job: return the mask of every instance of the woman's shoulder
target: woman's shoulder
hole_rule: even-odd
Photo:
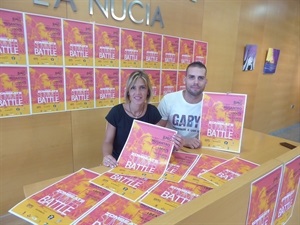
[[[149,111],[158,111],[157,107],[155,105],[148,103],[147,107]]]

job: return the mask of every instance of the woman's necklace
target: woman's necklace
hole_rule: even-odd
[[[138,118],[143,114],[145,105],[144,103],[142,109],[136,116],[136,114],[132,112],[131,108],[130,104],[131,105],[129,102],[129,111],[132,115],[134,118]]]

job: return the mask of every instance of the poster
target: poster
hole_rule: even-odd
[[[140,200],[141,203],[158,210],[165,213],[174,209],[190,201],[211,190],[210,188],[195,184],[184,181],[178,183],[170,182],[172,181],[161,180],[161,182]]]
[[[187,66],[191,63],[193,62],[194,44],[194,40],[180,38],[180,44],[179,61],[179,70],[186,70]]]
[[[299,194],[300,176],[300,156],[298,155],[299,156],[291,160],[284,165],[283,180],[282,178],[281,186],[279,192],[279,196],[276,207],[274,220],[273,223],[275,225],[281,225],[286,223],[292,215],[296,199],[297,199],[297,195]]]
[[[174,144],[172,140],[174,135],[176,134],[176,131],[163,127],[156,125],[146,123],[138,120],[134,120],[128,137],[120,156],[118,160],[118,166],[112,169],[111,172],[120,174],[133,176],[150,179],[158,180],[162,177],[165,172],[169,162],[173,150]]]
[[[78,171],[47,187],[39,192],[32,195],[25,199],[9,210],[9,212],[33,224],[43,225],[70,224],[84,213],[91,209],[96,204],[106,199],[111,194],[109,191],[93,185],[88,182],[100,174],[84,169]]]
[[[98,205],[90,212],[81,217],[77,222],[72,224],[81,225],[121,225],[125,224],[132,225],[144,224],[157,217],[163,214],[163,213],[141,204],[138,202],[133,202],[114,194],[113,194],[104,202]]]
[[[1,67],[0,76],[0,118],[3,117],[22,115],[30,114],[30,102],[29,95],[28,76],[27,67]]]
[[[222,150],[230,152],[239,153],[241,148],[244,120],[246,108],[247,95],[243,94],[224,93],[210,92],[203,92],[202,116],[200,120],[200,139],[202,143],[202,147],[206,148],[205,147],[213,149]]]
[[[272,225],[272,219],[274,215],[275,207],[277,201],[281,179],[282,171],[284,166],[280,166],[267,174],[252,182],[251,186],[249,206],[248,207],[248,212],[246,222],[247,225],[261,224],[268,225]]]
[[[62,20],[59,18],[41,16],[37,15],[27,14],[25,15],[26,21],[27,42],[28,50],[29,65],[56,65],[63,66],[62,36]]]
[[[96,102],[96,107],[107,107],[117,105],[119,102],[119,87],[120,83],[119,78],[119,69],[115,68],[96,68],[95,71],[95,76],[96,98],[95,96]]]
[[[137,71],[134,69],[121,69],[120,72],[120,103],[125,102],[125,98],[126,86],[127,81],[129,77],[132,72]]]
[[[104,26],[105,25],[95,24],[95,28],[94,26],[95,32],[95,66],[108,67],[119,67],[120,57],[120,29],[116,27]]]
[[[178,71],[177,74],[177,86],[176,91],[185,90],[186,88],[185,83],[186,71]]]
[[[64,75],[62,67],[29,67],[30,75],[31,97],[32,113],[37,113],[54,112],[61,111],[65,110],[64,83]]]
[[[206,42],[195,40],[194,55],[194,61],[199,61],[203,63],[205,65],[207,65],[208,49],[208,43]]]
[[[108,171],[91,180],[90,182],[97,186],[101,187],[129,200],[134,202],[141,198],[144,194],[145,193],[152,189],[157,182],[156,180],[147,179],[143,178],[112,173]]]
[[[267,52],[267,54],[264,66],[264,74],[274,74],[276,71],[277,66],[279,58],[280,51],[279,49],[269,48]]]
[[[162,35],[158,34],[150,33],[145,32],[143,38],[143,68],[160,69],[161,67],[161,59],[162,53],[161,55],[162,47]]]
[[[66,95],[67,109],[70,110],[79,109],[94,108],[94,77],[93,72],[94,72],[93,68],[66,68],[65,70],[66,82]]]
[[[162,70],[161,75],[161,87],[160,94],[161,92],[160,98],[163,98],[163,96],[169,93],[175,92],[176,90],[177,75],[177,71],[169,70]]]
[[[0,64],[9,64],[22,65],[26,65],[26,52],[25,43],[23,13],[19,12],[12,11],[0,9],[0,28],[1,32],[0,41]]]
[[[178,69],[178,61],[179,43],[179,38],[175,37],[167,36],[163,36],[163,40],[162,59],[162,69],[167,70],[171,69],[176,70]]]
[[[244,54],[243,65],[243,71],[250,71],[254,70],[255,66],[257,51],[257,45],[246,45]]]
[[[142,34],[144,34],[140,31],[121,29],[121,67],[140,68],[141,68],[142,58],[142,43],[143,39]]]
[[[158,103],[159,102],[160,92],[160,86],[161,88],[160,81],[160,70],[146,70],[148,71],[144,71],[148,74],[149,78],[152,88],[152,99],[151,97],[150,102],[154,103]]]
[[[177,151],[172,153],[171,158],[169,163],[165,174],[164,175],[164,179],[169,181],[176,182],[180,182],[189,172],[192,167],[197,163],[199,156],[198,154],[189,153]]]
[[[93,46],[93,24],[84,22],[68,20],[64,19],[63,21],[64,43],[64,50],[65,66],[93,66],[94,57],[93,52],[94,51]]]
[[[249,161],[238,157],[234,157],[234,158],[228,160],[201,174],[200,176],[210,182],[218,186],[220,186],[228,181],[240,176],[245,173],[257,167],[259,165],[257,164]]]
[[[226,161],[226,159],[221,158],[205,154],[201,154],[198,160],[193,166],[189,172],[184,178],[184,180],[193,183],[213,188],[217,187],[216,186],[216,185],[202,178],[201,179],[201,174],[208,171],[213,168],[222,163]]]

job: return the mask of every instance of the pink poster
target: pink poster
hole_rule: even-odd
[[[95,24],[95,66],[110,67],[119,67],[120,58],[120,43],[119,45],[120,39],[120,29],[116,27],[105,26],[103,25]]]
[[[163,41],[162,60],[162,69],[172,69],[177,70],[178,68],[178,61],[179,43],[179,38],[175,37],[167,36],[163,36]]]
[[[143,68],[161,69],[161,63],[162,39],[162,35],[158,34],[144,32],[143,53]]]
[[[272,219],[274,215],[275,207],[278,197],[283,167],[282,165],[252,183],[251,186],[250,199],[248,209],[248,213],[246,223],[248,225],[260,224],[267,225],[272,225]]]
[[[273,224],[275,225],[279,225],[286,224],[289,219],[293,213],[295,202],[299,193],[300,177],[300,156],[298,155],[299,156],[290,161],[285,164],[284,167],[283,179],[281,183],[281,187],[279,193],[279,200],[278,198]]]
[[[30,114],[30,107],[29,92],[27,67],[1,67],[0,78],[0,117],[5,117],[9,116],[22,115]]]
[[[153,103],[157,103],[159,102],[160,92],[160,75],[161,71],[159,70],[147,70],[146,73],[148,74],[152,88],[152,97],[150,101]]]
[[[27,14],[25,15],[26,21],[27,43],[28,49],[29,65],[63,65],[62,40],[62,20],[58,18],[49,17]]]
[[[257,167],[259,165],[257,164],[238,157],[234,157],[234,158],[228,160],[201,174],[200,177],[205,179],[210,182],[211,182],[216,185],[220,186],[228,181],[240,176],[245,173]]]
[[[195,41],[194,54],[194,61],[199,61],[203,63],[205,65],[207,65],[208,47],[208,43],[207,42],[199,41]]]
[[[246,111],[246,107],[247,95],[243,94],[224,93],[208,92],[204,92],[203,95],[202,116],[200,120],[201,127],[200,132],[200,138],[202,143],[202,147],[232,152],[239,153],[241,149],[242,137],[245,113]]]
[[[64,40],[64,48],[65,66],[93,66],[93,62],[94,58],[93,53],[93,24],[89,23],[67,20],[63,20]]]
[[[162,177],[165,172],[169,162],[173,150],[174,144],[172,140],[174,135],[176,134],[176,131],[163,127],[156,125],[146,123],[138,120],[134,120],[127,140],[124,146],[120,156],[118,160],[118,166],[112,169],[111,172],[121,174],[133,176],[150,179],[158,180]]]
[[[77,222],[76,225],[121,225],[125,224],[130,225],[137,225],[144,224],[157,217],[163,214],[163,213],[156,210],[152,209],[137,202],[132,202],[124,198],[114,194],[112,195],[104,202],[95,207],[92,211],[88,213]]]
[[[167,70],[162,70],[161,81],[161,87],[160,94],[161,92],[160,98],[161,98],[165,95],[169,93],[174,92],[176,91],[177,75],[177,71]]]
[[[95,76],[96,98],[96,107],[104,107],[113,106],[119,103],[119,83],[120,85],[119,76],[119,69],[111,68],[112,69],[106,68],[96,68],[95,71]]]
[[[110,192],[106,190],[88,183],[90,180],[100,175],[86,169],[82,169],[78,171],[34,194],[30,196],[9,210],[9,212],[33,224],[70,224],[75,220],[85,213],[98,203],[104,200],[109,196]]]
[[[190,63],[193,62],[194,44],[194,40],[192,40],[180,38],[180,45],[179,62],[179,69],[181,70],[185,70]]]
[[[158,181],[154,180],[137,177],[123,175],[112,173],[108,171],[91,180],[91,183],[108,190],[125,198],[131,201],[136,201],[140,198],[148,191],[152,189],[152,188]]]
[[[177,89],[176,89],[177,91],[181,90],[185,90],[186,88],[185,83],[186,71],[178,71],[177,76]]]
[[[0,64],[11,64],[26,65],[26,51],[25,46],[24,27],[23,14],[19,12],[11,11],[0,9],[0,28],[1,32],[0,41]]]
[[[29,67],[30,75],[31,97],[32,109],[32,113],[39,113],[50,112],[61,111],[65,110],[64,85],[63,68],[59,67]]]
[[[121,29],[121,67],[132,68],[141,68],[142,54],[142,37],[143,33],[140,31],[129,30],[125,29]]]
[[[212,189],[184,181],[176,183],[170,181],[162,180],[160,184],[159,184],[143,197],[140,201],[141,203],[165,213],[174,209],[180,206],[189,202]]]
[[[217,185],[212,185],[212,183],[205,180],[206,179],[201,178],[201,174],[202,174],[222,163],[226,161],[225,159],[209,155],[205,154],[201,154],[198,161],[196,162],[189,172],[187,176],[185,176],[184,180],[189,182],[210,187],[214,187]]]
[[[195,165],[198,160],[199,156],[198,154],[187,153],[185,152],[177,151],[172,153],[171,158],[169,163],[165,174],[164,175],[164,179],[169,181],[176,182],[180,182],[189,172],[191,168]]]
[[[135,71],[135,69],[121,69],[120,74],[120,102],[125,102],[125,98],[126,86],[127,81],[131,73]]]
[[[93,68],[66,68],[65,70],[66,82],[66,92],[67,110],[94,108],[94,81]]]

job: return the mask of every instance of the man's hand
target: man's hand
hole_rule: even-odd
[[[109,167],[113,168],[117,166],[117,162],[115,158],[111,155],[106,155],[105,157],[104,155],[103,161],[103,165]]]
[[[201,147],[201,143],[199,139],[195,138],[184,138],[183,142],[183,146],[193,149],[199,148]]]

